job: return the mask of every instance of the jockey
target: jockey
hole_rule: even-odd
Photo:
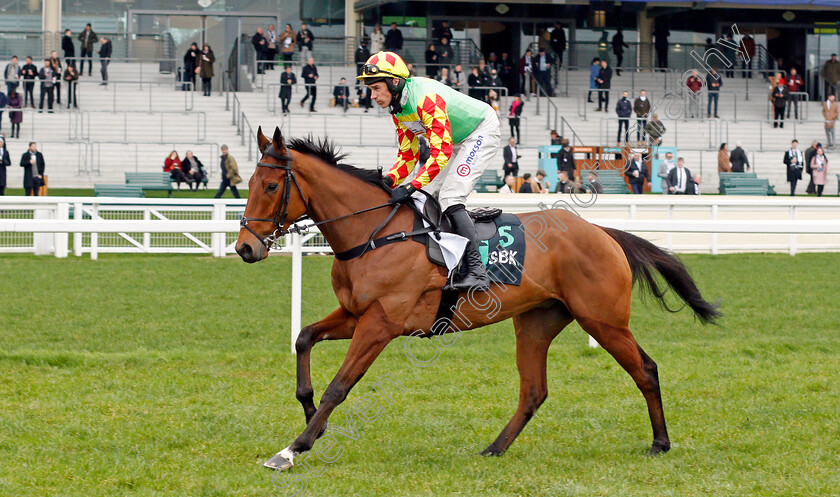
[[[404,202],[409,200],[412,193],[422,188],[437,197],[455,232],[469,240],[466,251],[468,276],[446,288],[463,291],[473,288],[479,291],[487,291],[490,281],[479,254],[474,223],[464,205],[475,184],[496,153],[500,143],[500,127],[498,118],[492,107],[436,81],[420,77],[410,78],[409,70],[400,56],[392,52],[379,52],[368,59],[357,79],[363,81],[370,88],[372,98],[383,108],[389,108],[396,126],[399,148],[396,162],[384,178],[392,189],[392,202]],[[404,182],[422,159],[418,170],[411,181]]]

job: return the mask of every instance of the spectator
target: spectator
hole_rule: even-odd
[[[811,160],[816,150],[819,145],[818,141],[814,140],[811,145],[806,151],[804,155],[805,165],[805,170],[809,176],[811,176],[806,192],[808,194],[812,194],[816,193],[812,172],[811,165]]]
[[[535,184],[536,188],[533,190],[536,192],[545,194],[549,193],[550,187],[550,183],[545,180],[546,176],[547,176],[545,171],[541,169],[537,169]]]
[[[37,149],[36,142],[30,142],[28,150],[23,153],[20,162],[20,166],[24,168],[24,179],[23,184],[26,196],[38,196],[40,187],[44,184],[43,178],[45,170],[45,164],[43,156]]]
[[[385,46],[386,50],[399,54],[403,46],[403,36],[401,30],[399,30],[396,23],[391,23],[391,29],[386,33],[385,40]]]
[[[510,106],[508,119],[511,131],[511,138],[516,137],[516,143],[519,144],[521,140],[520,127],[520,118],[524,104],[520,95],[516,95]]]
[[[519,167],[518,164],[518,159],[522,157],[519,155],[516,147],[517,143],[515,137],[510,137],[508,145],[504,147],[503,152],[504,163],[503,168],[503,177],[512,176],[518,176]]]
[[[504,184],[500,189],[499,187],[498,193],[509,194],[515,193],[514,190],[515,182],[515,178],[512,174],[504,177]]]
[[[700,195],[700,185],[702,182],[702,177],[699,173],[693,175],[686,189],[686,194],[693,195]]]
[[[213,65],[215,62],[215,56],[211,48],[208,43],[204,43],[202,51],[200,55],[200,64],[198,69],[198,73],[202,81],[203,95],[208,97],[211,96],[212,88],[212,79],[214,76],[214,70]]]
[[[642,194],[644,189],[645,179],[649,180],[649,172],[647,167],[641,157],[641,153],[635,152],[632,158],[625,166],[625,174],[628,178],[634,194]]]
[[[441,40],[441,43],[438,56],[438,61],[442,70],[444,68],[448,69],[450,65],[453,60],[453,52],[449,40],[445,38],[446,39]]]
[[[34,90],[35,80],[40,76],[37,67],[33,64],[33,60],[31,56],[26,56],[26,64],[22,67],[21,76],[24,82],[24,105],[25,107],[28,101],[30,107],[35,108],[34,101]]]
[[[590,193],[599,194],[603,194],[604,192],[602,184],[600,183],[598,173],[593,170],[588,173],[589,187]]]
[[[732,172],[738,172],[742,173],[750,170],[751,167],[745,152],[741,146],[741,142],[736,142],[736,148],[732,150],[730,155],[731,169]]]
[[[384,50],[385,46],[385,35],[382,31],[381,25],[378,23],[376,23],[373,31],[370,36],[371,44],[371,53],[374,54]]]
[[[499,92],[504,85],[499,77],[496,69],[492,69],[489,78],[485,84],[490,87],[499,88],[489,90],[488,95],[488,102],[498,114],[500,109],[499,98]]]
[[[275,62],[278,51],[277,43],[278,39],[274,23],[269,25],[266,31],[265,36],[267,43],[266,60],[268,61],[267,68],[270,70],[274,70],[275,66],[274,62]]]
[[[714,48],[714,44],[712,38],[708,37],[705,39],[705,43],[704,52],[707,53]]]
[[[203,182],[206,177],[206,171],[202,162],[198,158],[194,156],[193,152],[188,150],[185,155],[185,159],[181,163],[181,168],[186,177],[192,180],[192,183],[195,187],[195,191],[198,191],[199,185]]]
[[[55,75],[56,75],[56,80],[54,92],[56,101],[58,105],[61,105],[61,82],[62,68],[61,61],[56,51],[51,51],[50,62]]]
[[[668,37],[670,36],[670,32],[664,25],[660,24],[655,30],[653,34],[655,38],[654,45],[657,58],[657,67],[662,68],[668,68]]]
[[[67,108],[73,107],[78,109],[77,102],[77,83],[79,76],[75,66],[69,63],[64,72],[62,79],[66,82],[67,90]]]
[[[449,69],[446,67],[442,67],[439,75],[435,77],[436,80],[447,86],[451,87],[452,85],[449,74]]]
[[[301,60],[304,61],[304,60],[308,61],[312,56],[314,36],[305,23],[302,23],[300,31],[298,32],[296,40],[300,51]]]
[[[628,44],[624,42],[624,38],[623,33],[621,28],[619,28],[616,33],[613,37],[611,42],[614,55],[616,56],[616,75],[619,76],[621,75],[621,69],[623,62],[624,48],[629,48]]]
[[[752,78],[751,68],[752,70],[752,63],[756,53],[756,45],[754,39],[751,34],[748,34],[741,38],[740,54],[742,58],[742,69],[745,69],[744,77],[748,78]]]
[[[532,86],[530,82],[530,76],[533,72],[533,53],[529,48],[521,59],[519,64],[520,84],[520,93],[528,93],[528,89]]]
[[[346,84],[346,79],[341,77],[339,85],[335,86],[333,92],[336,107],[342,107],[345,113],[349,106],[349,88]]]
[[[7,94],[10,95],[18,88],[21,77],[21,68],[18,63],[18,56],[13,55],[9,64],[7,64],[4,70],[4,77],[6,84]]]
[[[550,133],[550,144],[553,145],[561,145],[562,137],[560,137],[556,130],[551,130]]]
[[[669,186],[668,191],[672,194],[685,194],[690,192],[687,191],[690,181],[691,183],[691,174],[689,169],[684,167],[684,160],[681,156],[677,161],[676,167],[669,172],[668,181]],[[693,190],[689,193],[693,193]]]
[[[187,176],[187,175],[182,168],[182,163],[176,150],[173,150],[165,160],[163,171],[170,173],[170,179],[176,183],[180,192],[180,183],[187,183],[189,188],[192,190],[193,179]]]
[[[791,184],[791,196],[795,196],[795,190],[797,182],[802,179],[802,173],[804,166],[804,158],[802,153],[798,148],[798,141],[794,139],[791,144],[791,148],[786,152],[783,158],[783,162],[786,166],[787,181]],[[823,186],[825,183],[825,179],[823,176]]]
[[[534,74],[537,81],[543,90],[546,96],[552,96],[553,92],[551,82],[551,68],[554,62],[553,57],[547,53],[545,47],[540,47],[539,52],[532,64],[533,64]]]
[[[669,194],[669,189],[668,176],[671,170],[674,169],[675,165],[673,161],[673,153],[667,151],[666,155],[666,159],[660,163],[657,176],[661,179],[661,188],[663,194]]]
[[[609,90],[611,87],[612,69],[608,65],[607,60],[601,60],[601,68],[599,71],[596,81],[598,84],[599,93],[598,91],[599,106],[597,111],[601,111],[603,102],[603,110],[606,112],[609,106]]]
[[[725,142],[720,145],[718,156],[718,171],[727,173],[732,172],[730,157],[728,146]]]
[[[835,123],[840,113],[840,109],[838,109],[838,104],[835,100],[835,95],[829,95],[827,99],[822,106],[822,113],[824,120],[824,124],[827,141],[827,146],[829,149],[833,149],[835,145]]]
[[[720,92],[720,88],[722,85],[722,77],[717,72],[715,68],[713,67],[706,77],[707,95],[708,100],[707,105],[707,118],[710,118],[713,114],[714,118],[719,118],[718,113],[718,104]],[[712,115],[712,102],[714,102],[714,112]]]
[[[596,56],[592,61],[590,67],[590,91],[588,92],[587,103],[593,103],[591,98],[593,90],[597,90],[598,86],[597,80],[601,69],[600,64],[600,59]]]
[[[112,53],[112,44],[110,40],[102,36],[100,49],[98,52],[100,56],[101,67],[102,83],[99,84],[106,87],[108,80],[108,67]]]
[[[530,173],[525,173],[523,176],[524,183],[520,187],[518,193],[534,193],[540,190],[535,185],[535,180],[533,180]]]
[[[83,31],[79,35],[81,55],[80,57],[81,61],[79,71],[80,75],[83,75],[85,60],[88,61],[89,76],[92,76],[92,63],[93,47],[97,40],[97,34],[93,31],[90,23],[88,23]]]
[[[558,171],[558,183],[554,193],[573,193],[577,190],[577,186],[574,182],[570,180],[566,171]]]
[[[363,84],[357,88],[357,94],[359,97],[359,106],[364,108],[364,112],[368,113],[370,108],[372,108],[372,101],[370,88],[367,85]]]
[[[44,102],[45,97],[47,97],[48,105],[48,112],[52,113],[54,98],[54,87],[57,77],[52,67],[52,65],[49,59],[44,59],[44,67],[39,71],[38,76],[41,80],[40,87],[39,112],[43,112]]]
[[[200,67],[200,51],[197,44],[193,41],[183,57],[184,67],[184,74],[182,79],[184,83],[191,83],[192,88],[185,84],[181,87],[185,91],[190,90],[195,91],[197,87],[196,75],[197,71],[196,69]]]
[[[292,24],[286,24],[285,29],[280,35],[281,45],[281,51],[284,62],[284,68],[292,68],[292,59],[296,42],[296,35],[291,25]]]
[[[666,131],[664,124],[658,118],[658,114],[653,114],[651,120],[645,125],[644,130],[647,133],[650,143],[657,146],[662,144],[662,137]]]
[[[358,47],[355,52],[355,60],[357,71],[357,76],[361,75],[362,69],[364,65],[370,57],[371,53],[367,46],[367,40],[364,38],[362,38]],[[360,83],[357,79],[356,85],[358,86]]]
[[[235,198],[241,198],[236,185],[242,182],[242,178],[239,176],[237,164],[233,156],[229,154],[229,150],[227,145],[222,145],[221,150],[222,154],[220,158],[220,166],[222,174],[222,180],[219,188],[214,198],[220,198],[229,186],[232,193]]]
[[[483,58],[479,60],[478,71],[479,69],[479,75],[486,80],[489,80],[490,74],[490,68],[487,64],[486,62]]]
[[[629,140],[629,119],[633,111],[633,107],[628,98],[629,95],[627,91],[624,91],[620,100],[617,102],[615,110],[618,117],[618,128],[616,142],[620,147],[622,143],[621,138],[621,130],[624,126],[624,143],[627,144]]]
[[[836,88],[840,83],[840,62],[837,58],[837,54],[832,53],[830,60],[826,61],[821,71],[821,75],[825,81],[827,90],[826,95],[835,95]]]
[[[8,112],[12,127],[11,132],[11,138],[20,138],[20,125],[24,114],[19,110],[12,110]],[[13,89],[8,98],[9,100],[8,104],[11,109],[21,109],[23,106],[23,99],[16,89]]]
[[[811,160],[811,167],[813,174],[813,178],[816,189],[817,196],[822,196],[829,171],[829,162],[827,158],[824,154],[824,151],[822,146],[818,144],[817,148],[814,155]]]
[[[501,54],[501,58],[499,64],[500,68],[499,73],[502,83],[510,92],[514,87],[514,80],[513,63],[507,52]]]
[[[647,119],[651,109],[651,103],[646,94],[646,90],[641,90],[638,97],[634,100],[633,109],[637,117],[636,132],[637,130],[637,144],[640,145],[642,141],[646,139],[644,130],[647,123]]]
[[[268,60],[268,50],[267,41],[262,27],[258,27],[255,34],[252,37],[251,42],[254,48],[257,68],[257,74],[264,74],[266,62],[264,61]]]
[[[790,97],[790,94],[783,80],[777,80],[777,86],[772,90],[771,97],[773,103],[774,113],[774,119],[773,128],[784,128],[785,107]]]
[[[462,91],[462,87],[463,88],[467,87],[467,76],[463,73],[461,64],[457,64],[454,68],[454,70],[450,76],[451,86],[454,90]]]
[[[303,107],[305,102],[311,97],[309,112],[316,112],[315,103],[317,96],[317,87],[315,86],[318,78],[318,73],[317,68],[314,63],[314,59],[310,57],[307,61],[307,65],[304,66],[302,70],[302,77],[304,81],[306,91],[306,95],[300,102],[300,106]]]
[[[722,43],[720,49],[725,59],[725,65],[727,69],[725,72],[726,77],[730,78],[734,78],[734,71],[731,69],[737,65],[737,46],[734,41],[732,33],[731,32],[726,34],[726,43]]]
[[[701,90],[703,86],[703,82],[700,78],[697,70],[692,70],[691,74],[686,81],[686,86],[688,89],[689,114],[691,118],[700,117],[700,108]]]
[[[471,97],[482,101],[486,100],[486,90],[479,88],[485,86],[484,81],[478,67],[473,67],[467,83],[469,87],[468,94]]]
[[[562,171],[566,172],[568,179],[573,182],[577,179],[575,174],[576,168],[574,157],[569,140],[567,139],[561,139],[562,150],[557,154],[558,171]]]
[[[445,39],[450,42],[453,37],[453,34],[448,21],[444,20],[441,25],[436,31],[435,37],[442,42]]]
[[[286,114],[290,114],[289,104],[291,100],[292,92],[292,85],[296,85],[296,77],[293,72],[290,64],[284,67],[284,71],[281,75],[281,85],[279,95],[278,95],[281,100],[282,113]]]
[[[435,79],[437,73],[437,69],[439,60],[438,53],[436,52],[434,43],[431,43],[425,52],[426,74],[427,78]]]
[[[417,76],[417,72],[414,69],[413,63],[407,63],[406,66],[409,72],[409,76],[410,78],[415,77]]]
[[[66,29],[62,38],[62,49],[68,66],[72,64],[75,68],[75,49],[71,35],[71,29]]]
[[[7,169],[11,164],[10,155],[6,147],[5,140],[1,135],[0,137],[0,196],[3,196],[5,194],[5,190],[7,183]]]
[[[798,121],[798,104],[801,98],[800,93],[804,87],[804,81],[795,68],[791,68],[785,83],[789,94],[789,100],[787,106],[786,117],[789,119],[791,115],[791,108],[794,108],[794,116]]]
[[[2,115],[8,104],[8,98],[4,92],[0,91],[0,130],[2,129]],[[2,136],[2,132],[0,131],[0,136]]]
[[[551,32],[550,43],[552,49],[556,57],[558,69],[562,68],[563,54],[566,49],[567,40],[564,29],[562,27],[561,23],[555,22],[554,30]]]
[[[490,52],[489,56],[488,57],[487,63],[490,69],[499,72],[501,68],[501,65],[497,58],[495,52]]]

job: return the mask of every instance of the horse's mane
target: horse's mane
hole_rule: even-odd
[[[292,150],[319,158],[327,164],[351,175],[366,182],[376,185],[381,185],[381,175],[377,170],[363,169],[344,163],[346,155],[340,152],[336,144],[325,138],[316,141],[311,135],[305,138],[292,138],[287,147]]]

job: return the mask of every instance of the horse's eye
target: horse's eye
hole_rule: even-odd
[[[266,192],[275,192],[278,188],[278,184],[276,183],[269,183],[266,188]]]

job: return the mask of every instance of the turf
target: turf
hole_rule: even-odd
[[[720,327],[702,327],[687,313],[665,314],[654,304],[643,305],[636,294],[631,326],[642,346],[658,363],[673,449],[660,457],[645,457],[652,436],[643,399],[630,379],[602,349],[588,349],[584,333],[574,324],[557,338],[549,356],[549,398],[507,453],[496,459],[476,455],[492,441],[512,414],[519,394],[511,321],[463,334],[428,367],[419,367],[405,357],[403,339],[392,344],[333,415],[331,434],[337,445],[287,472],[275,474],[261,466],[263,460],[291,442],[304,427],[302,411],[294,397],[294,357],[289,351],[288,320],[290,260],[281,256],[250,266],[238,260],[182,256],[102,256],[98,259],[0,256],[0,496],[291,496],[451,495],[558,496],[752,496],[835,495],[840,484],[836,455],[840,452],[840,341],[837,336],[840,254],[701,256],[684,256],[706,297],[723,299],[724,319]],[[336,306],[329,282],[330,258],[305,258],[304,323],[320,318]],[[321,343],[313,350],[313,380],[318,397],[340,364],[348,342]],[[360,399],[377,399],[378,418],[365,423],[355,414]],[[417,358],[432,358],[435,341],[425,341],[413,350]],[[373,386],[388,373],[405,389],[384,382],[378,392]]]
[[[217,186],[215,186],[211,183],[206,190],[203,187],[197,191],[190,191],[185,184],[182,190],[175,190],[172,194],[172,198],[195,198],[200,199],[209,198],[213,198],[217,190]],[[78,196],[93,197],[95,193],[94,189],[76,188],[49,188],[49,196],[53,197],[64,196]],[[145,198],[167,198],[169,193],[162,191],[150,190],[145,192]],[[21,188],[7,188],[5,194],[9,196],[21,196],[25,194],[25,190]],[[247,198],[248,189],[239,188],[239,192],[242,198]],[[223,196],[223,198],[232,198],[232,195],[228,189]]]

